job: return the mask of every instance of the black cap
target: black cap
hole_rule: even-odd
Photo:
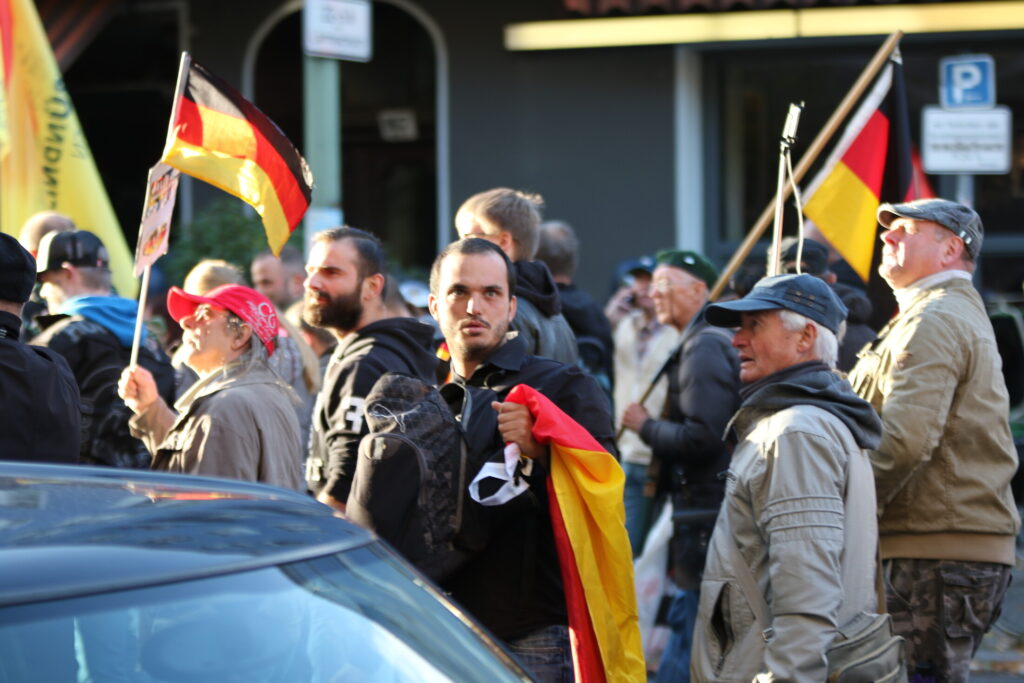
[[[742,313],[770,310],[786,309],[804,316],[822,325],[834,333],[838,333],[839,327],[847,316],[848,310],[829,285],[822,280],[809,274],[770,276],[761,280],[743,299],[711,305],[707,308],[705,316],[709,324],[721,327],[736,327],[740,325]]]
[[[44,236],[40,242],[37,258],[37,273],[60,268],[64,262],[77,266],[104,268],[109,268],[109,256],[107,250],[100,239],[92,233],[84,230],[77,230],[66,232],[51,232]]]
[[[0,232],[0,300],[21,304],[27,301],[30,296],[35,283],[36,266],[35,261],[29,252],[12,236]]]
[[[828,272],[828,248],[823,244],[812,239],[804,238],[802,251],[800,255],[803,266],[802,271],[814,275],[823,275]],[[783,265],[796,262],[798,256],[799,240],[795,235],[783,239],[781,243],[781,261]]]

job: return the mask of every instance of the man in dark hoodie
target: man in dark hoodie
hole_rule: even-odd
[[[434,328],[413,318],[392,318],[385,308],[386,255],[378,239],[370,233],[350,227],[338,227],[315,234],[306,267],[304,318],[311,325],[328,329],[339,340],[327,368],[314,410],[306,477],[308,486],[320,501],[344,511],[355,472],[359,440],[369,431],[363,416],[364,399],[379,377],[389,371],[404,372],[433,385],[438,361],[431,349]]]
[[[460,238],[475,237],[486,239],[499,245],[513,263],[517,284],[516,295],[518,307],[512,327],[525,342],[529,354],[553,359],[568,364],[575,364],[578,356],[575,336],[562,313],[559,292],[549,270],[543,262],[532,260],[537,252],[539,241],[540,207],[544,204],[541,197],[506,188],[496,188],[472,196],[463,203],[455,216],[455,225]]]
[[[702,681],[823,681],[828,678],[826,654],[839,628],[863,610],[875,611],[875,549],[877,545],[874,486],[868,451],[879,445],[882,424],[870,405],[855,395],[847,381],[834,372],[838,345],[836,334],[848,311],[826,283],[807,274],[766,277],[743,299],[709,306],[704,314],[711,325],[739,328],[732,343],[739,350],[742,404],[730,423],[737,442],[732,458],[725,497],[712,539],[705,568],[691,666],[691,678]]]
[[[30,253],[12,236],[0,232],[0,407],[0,459],[72,463],[79,462],[80,416],[77,385],[64,359],[51,350],[30,346],[19,341],[22,308],[32,293],[36,280],[36,264]]]
[[[40,295],[47,303],[50,314],[36,318],[43,330],[31,344],[48,347],[65,358],[78,384],[81,397],[81,462],[120,467],[147,468],[151,457],[142,441],[131,436],[128,422],[133,415],[117,394],[117,384],[123,369],[129,365],[137,312],[137,302],[112,294],[108,252],[100,239],[87,230],[47,233],[40,242],[37,260],[37,278],[41,282]],[[138,362],[154,376],[160,396],[170,404],[174,398],[174,374],[168,358],[143,328]]]

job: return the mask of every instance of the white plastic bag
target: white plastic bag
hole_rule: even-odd
[[[667,576],[669,544],[673,531],[671,502],[666,500],[648,533],[641,554],[634,560],[634,576],[638,610],[638,618],[645,658],[649,669],[654,669],[660,660],[671,630],[664,626],[656,626],[655,621],[662,598],[666,593],[675,591]]]

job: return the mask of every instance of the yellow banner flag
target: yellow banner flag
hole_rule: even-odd
[[[17,237],[25,220],[39,211],[52,210],[69,216],[78,228],[92,232],[103,241],[110,255],[113,283],[122,296],[135,297],[139,285],[132,272],[132,256],[96,167],[35,6],[32,0],[0,0],[0,76],[3,80],[0,101],[6,105],[6,130],[0,133],[0,140],[6,140],[6,152],[0,162],[0,230]]]

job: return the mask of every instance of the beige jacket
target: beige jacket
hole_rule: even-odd
[[[827,677],[826,651],[840,626],[862,610],[875,610],[873,552],[846,553],[850,546],[848,534],[857,534],[857,547],[875,547],[877,536],[874,520],[856,521],[857,528],[847,525],[844,502],[847,495],[859,495],[861,509],[874,510],[875,501],[870,486],[848,486],[855,467],[860,481],[871,482],[867,452],[859,447],[848,427],[833,414],[812,405],[797,405],[772,413],[741,408],[733,422],[740,441],[733,454],[725,498],[711,542],[702,582],[691,659],[691,679],[695,682],[750,682],[757,674],[771,672],[774,682],[822,683]],[[767,643],[737,580],[730,544],[736,544],[768,604],[773,635]]]
[[[878,409],[884,425],[883,442],[872,455],[880,513],[881,550],[883,558],[943,559],[1014,564],[1014,539],[1020,524],[1009,484],[1017,468],[1017,458],[1008,422],[1008,398],[993,330],[979,295],[968,280],[951,279],[921,290],[880,333],[878,340],[863,350],[849,378],[856,392]]]
[[[176,413],[158,399],[147,411],[130,420],[133,435],[143,440],[153,457],[151,467],[155,470],[229,478],[265,483],[299,491],[305,490],[298,422],[292,405],[293,393],[263,362],[252,365],[242,361],[197,382],[175,403]]]

